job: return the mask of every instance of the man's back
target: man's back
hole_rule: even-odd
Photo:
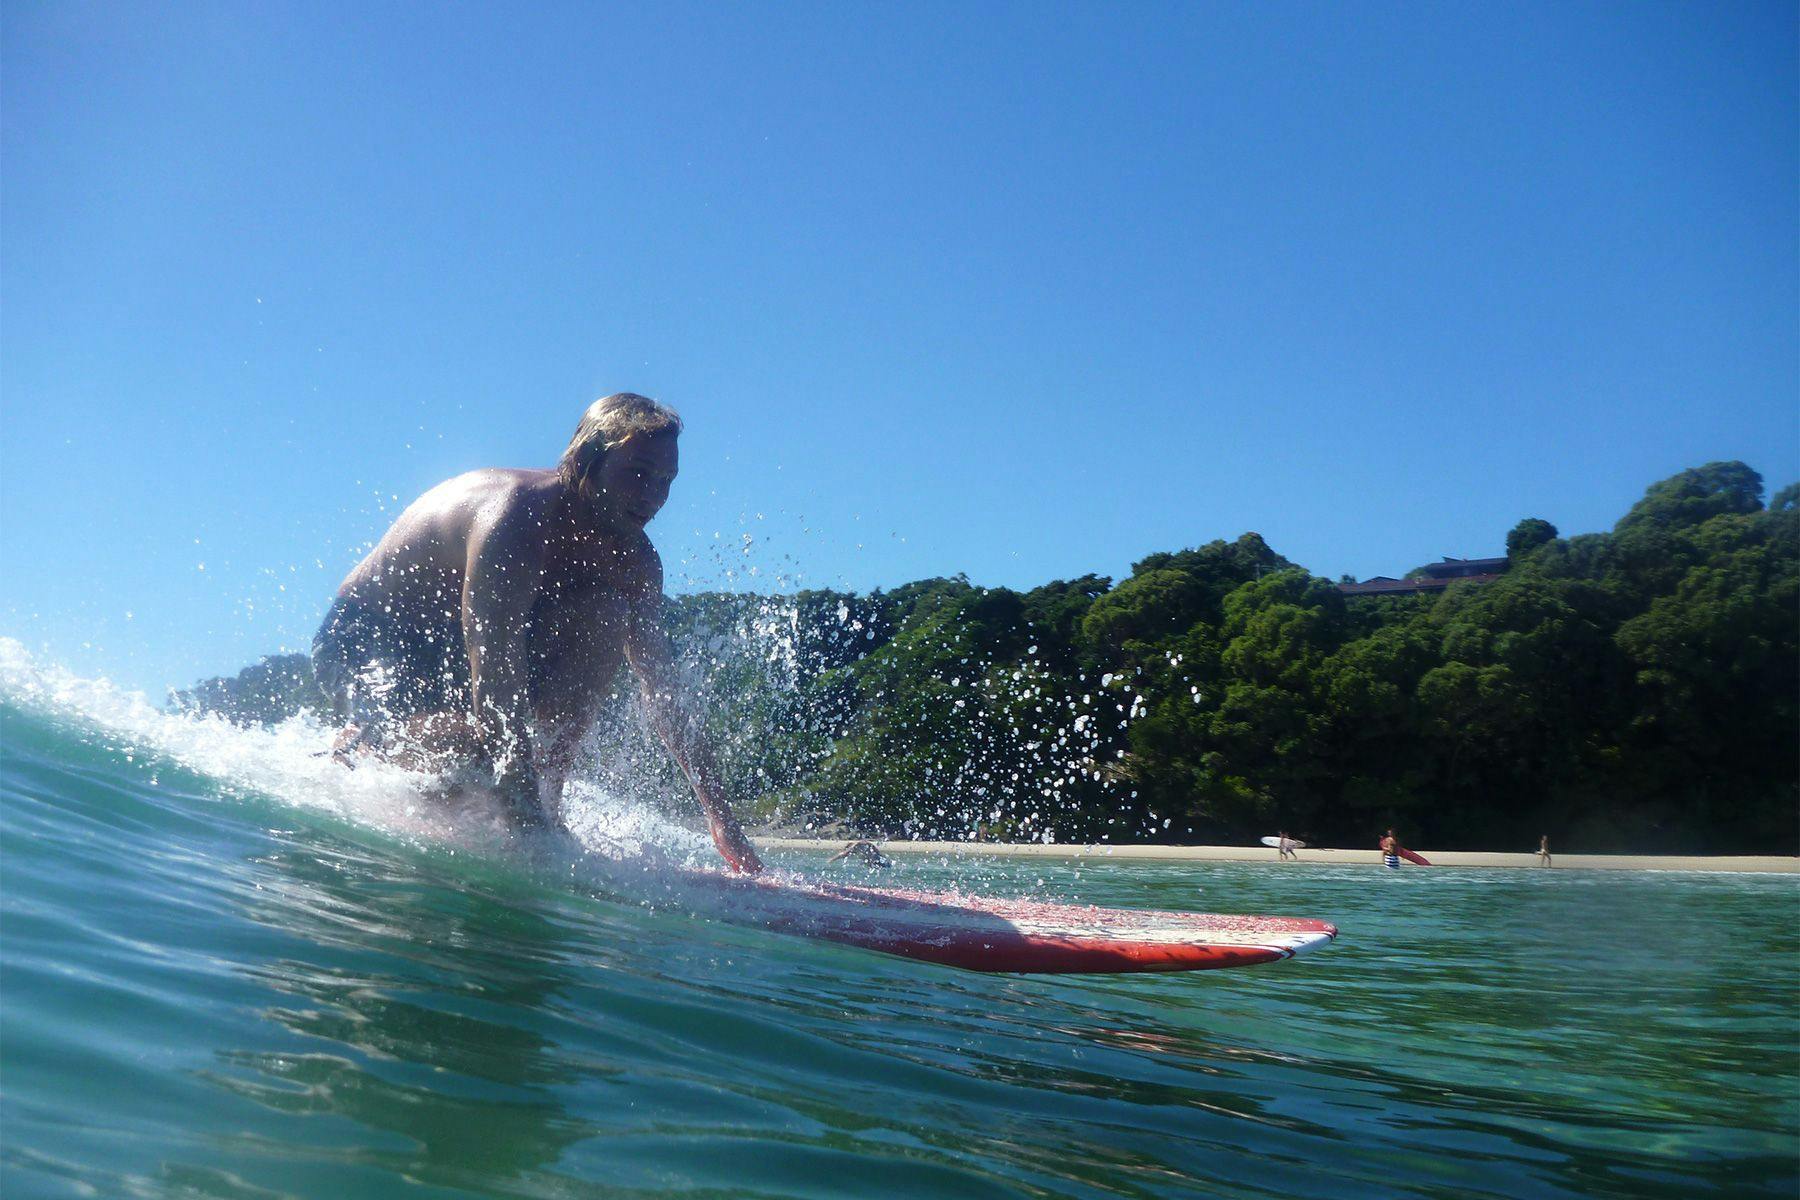
[[[436,486],[409,505],[367,556],[348,574],[339,589],[340,596],[351,596],[363,603],[403,611],[408,618],[433,623],[460,622],[463,589],[469,562],[471,535],[500,521],[543,524],[558,492],[554,471],[530,469],[494,468],[467,472]]]

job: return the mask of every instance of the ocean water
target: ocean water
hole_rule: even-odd
[[[725,922],[687,909],[653,884],[663,863],[704,860],[706,845],[650,802],[585,796],[588,851],[510,845],[480,812],[438,813],[397,772],[346,771],[312,755],[324,734],[298,725],[267,733],[177,717],[4,651],[0,679],[0,1195],[170,1197],[1339,1197],[1596,1197],[1793,1196],[1800,1187],[1800,894],[1795,877],[1338,867],[1109,861],[1103,854],[1065,862],[900,861],[884,881],[1134,906],[1321,917],[1341,926],[1340,941],[1304,959],[1261,967],[1173,976],[1017,977],[970,974]],[[777,869],[863,881],[872,873],[796,853],[771,856]]]

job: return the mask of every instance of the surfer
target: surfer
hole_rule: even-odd
[[[1552,866],[1552,858],[1549,845],[1548,834],[1541,835],[1537,855],[1543,867],[1548,868]]]
[[[1280,830],[1278,836],[1278,860],[1297,860],[1294,841],[1290,838],[1285,830]]]
[[[663,566],[644,529],[663,507],[678,469],[679,417],[672,409],[640,395],[617,392],[588,407],[556,468],[486,469],[463,474],[432,489],[406,509],[372,551],[345,578],[313,644],[314,673],[346,727],[334,752],[347,763],[352,753],[370,753],[411,768],[481,773],[492,780],[522,826],[562,826],[562,793],[578,747],[594,723],[623,660],[633,668],[650,722],[694,789],[721,855],[739,871],[758,872],[761,862],[728,807],[714,757],[695,718],[684,709],[670,645],[663,629]]]
[[[1398,870],[1400,866],[1400,845],[1393,829],[1389,828],[1379,842],[1384,864],[1389,869]]]

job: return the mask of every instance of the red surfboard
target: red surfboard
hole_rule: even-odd
[[[1417,865],[1424,866],[1432,865],[1428,860],[1418,853],[1402,847],[1397,849],[1396,853],[1402,858]]]
[[[1286,959],[1328,943],[1338,934],[1334,925],[1310,919],[1136,910],[805,882],[768,876],[749,877],[687,870],[680,875],[699,907],[725,918],[962,969],[1018,973],[1103,973],[1184,971],[1236,967]]]

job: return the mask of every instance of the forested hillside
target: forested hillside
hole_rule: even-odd
[[[1323,844],[1368,845],[1390,823],[1412,844],[1445,848],[1530,848],[1547,832],[1559,850],[1794,853],[1800,846],[1800,512],[1794,485],[1763,506],[1761,476],[1736,462],[1709,464],[1654,484],[1610,532],[1563,538],[1545,521],[1526,518],[1505,536],[1509,570],[1498,580],[1421,596],[1350,596],[1285,559],[1254,533],[1144,559],[1120,582],[1092,575],[1020,592],[937,578],[863,596],[817,591],[790,597],[708,594],[673,600],[670,630],[690,665],[743,805],[762,819],[793,828],[824,823],[891,835],[1133,841],[1243,840],[1281,828]],[[600,736],[601,771],[667,772],[633,718],[625,679]],[[219,709],[232,683],[209,680],[187,702]],[[299,660],[265,660],[258,678],[292,682]]]

